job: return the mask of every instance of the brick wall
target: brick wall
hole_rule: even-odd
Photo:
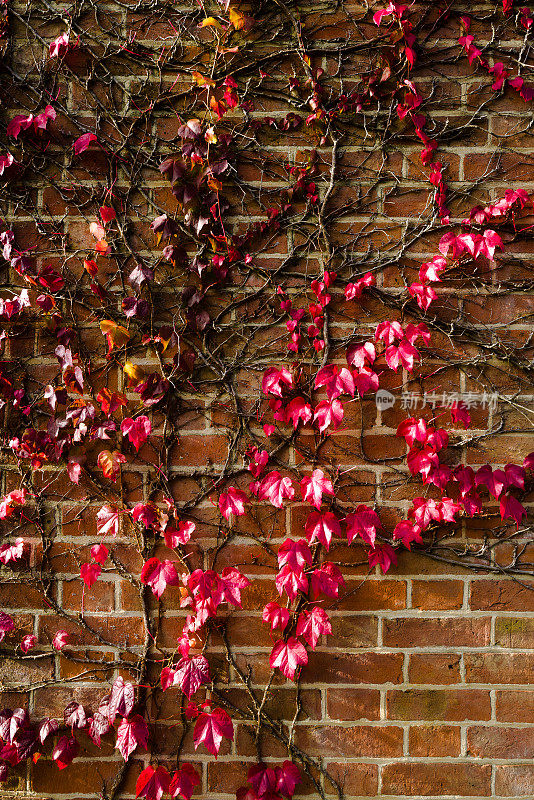
[[[368,566],[363,548],[335,542],[328,559],[341,565],[347,584],[339,599],[326,602],[334,633],[311,654],[296,686],[268,668],[273,640],[260,615],[265,603],[275,598],[276,547],[289,535],[301,536],[309,507],[297,500],[280,510],[259,502],[229,526],[215,504],[225,482],[247,488],[244,452],[253,435],[262,437],[261,375],[268,366],[288,363],[287,332],[272,288],[282,283],[297,303],[326,266],[340,270],[330,309],[331,363],[342,363],[350,339],[369,336],[383,319],[419,320],[417,308],[404,308],[405,289],[443,234],[417,135],[394,116],[393,93],[340,121],[339,163],[332,177],[332,142],[313,126],[281,124],[287,113],[310,114],[305,92],[288,92],[287,77],[297,75],[305,87],[301,46],[283,5],[246,7],[256,26],[233,34],[243,54],[229,55],[226,68],[256,105],[250,116],[262,125],[238,140],[227,188],[229,227],[238,234],[277,204],[290,179],[284,164],[300,165],[315,152],[318,166],[312,175],[321,201],[333,183],[323,221],[330,240],[325,244],[299,195],[292,213],[251,247],[255,261],[207,293],[208,333],[184,325],[188,313],[181,293],[192,275],[165,262],[149,224],[161,213],[184,217],[158,164],[177,149],[179,122],[205,113],[202,94],[191,91],[191,70],[207,71],[215,33],[198,27],[204,16],[196,7],[110,1],[96,6],[9,3],[9,38],[2,68],[2,152],[12,151],[29,167],[6,183],[1,216],[11,222],[19,249],[30,248],[38,266],[61,265],[75,289],[60,302],[64,313],[77,308],[82,358],[91,360],[93,395],[103,387],[133,396],[118,355],[109,360],[81,260],[95,251],[89,225],[110,188],[125,227],[114,234],[114,252],[98,276],[119,309],[122,281],[138,258],[158,268],[152,299],[162,325],[176,324],[182,337],[163,358],[197,351],[195,370],[178,374],[174,404],[150,409],[154,437],[136,454],[132,447],[118,483],[106,482],[94,470],[97,442],[78,485],[53,463],[34,470],[21,467],[4,446],[3,495],[27,482],[34,492],[28,518],[2,521],[3,536],[25,535],[32,548],[28,566],[1,569],[0,608],[15,618],[17,638],[4,640],[0,668],[3,707],[27,707],[33,717],[60,716],[72,698],[94,710],[118,673],[139,684],[152,733],[149,755],[135,753],[125,770],[109,736],[98,750],[86,737],[79,757],[63,772],[48,757],[12,773],[0,796],[51,799],[112,797],[114,780],[121,776],[119,797],[134,798],[136,777],[151,758],[172,766],[178,756],[195,764],[202,774],[201,797],[231,798],[258,757],[278,763],[288,756],[282,737],[264,730],[257,742],[244,675],[260,698],[267,685],[266,708],[295,745],[313,759],[309,770],[328,796],[337,796],[330,774],[347,797],[524,797],[534,795],[533,736],[534,605],[531,528],[503,525],[496,501],[488,497],[483,515],[433,532],[423,547],[398,551],[398,563],[386,575]],[[342,426],[324,438],[308,427],[295,439],[275,439],[277,465],[299,475],[318,465],[337,477],[337,502],[345,514],[362,502],[377,508],[387,532],[404,516],[413,496],[440,496],[409,474],[397,425],[412,412],[401,404],[406,392],[475,392],[469,430],[453,427],[447,463],[495,467],[520,462],[534,448],[532,432],[532,238],[528,230],[516,237],[513,219],[503,229],[506,248],[496,262],[461,267],[443,282],[431,315],[433,340],[415,373],[384,371],[381,385],[396,397],[392,408],[378,410],[373,393],[347,405]],[[469,63],[458,43],[461,14],[472,13],[472,32],[490,64],[502,60],[515,76],[519,57],[526,83],[531,75],[531,31],[522,26],[517,7],[506,17],[497,3],[469,7],[453,1],[451,16],[439,17],[434,3],[420,3],[409,12],[418,23],[418,55],[414,69],[401,75],[416,82],[445,173],[453,223],[515,187],[534,193],[533,107],[512,88],[493,92],[488,72]],[[192,568],[236,566],[252,580],[240,611],[223,612],[206,640],[216,698],[231,709],[236,728],[234,743],[224,742],[218,760],[193,747],[191,727],[184,727],[179,689],[158,690],[160,664],[173,653],[185,618],[178,591],[167,591],[159,603],[137,580],[147,555],[172,556],[161,539],[143,539],[125,520],[117,537],[102,537],[114,560],[88,591],[78,577],[97,537],[96,514],[104,502],[162,502],[170,492],[182,514],[197,524],[185,557]],[[349,4],[343,11],[326,3],[319,8],[292,5],[314,68],[325,69],[323,103],[354,88],[371,68],[388,63],[376,48],[377,29],[364,6]],[[45,326],[28,325],[10,337],[4,357],[16,374],[24,367],[27,390],[58,380],[57,343]],[[49,101],[59,109],[48,142],[8,138],[4,125],[17,113],[40,112]],[[370,268],[377,276],[377,288],[351,304],[344,301],[345,282]],[[48,44],[70,25],[82,44],[60,62],[47,57]],[[72,140],[93,129],[102,145],[73,158]],[[159,367],[156,352],[136,348],[128,357],[146,372]],[[69,631],[69,646],[59,654],[50,645],[57,629]],[[24,658],[15,643],[33,632],[38,647]],[[25,283],[19,274],[5,269],[2,288]],[[4,421],[7,439],[17,424],[9,410]],[[318,794],[308,776],[301,795]],[[495,398],[495,408],[480,404],[484,392]],[[260,82],[254,58],[268,64]],[[223,632],[232,643],[232,660],[227,657]],[[172,438],[165,426],[165,415],[172,417]],[[223,122],[242,120],[236,109]],[[162,484],[153,465],[167,470]],[[191,257],[198,244],[185,239]]]

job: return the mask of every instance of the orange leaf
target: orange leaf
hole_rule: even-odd
[[[130,338],[130,334],[127,329],[110,320],[102,320],[100,326],[102,333],[106,336],[108,344],[108,356],[114,347],[120,347],[126,344]]]
[[[192,77],[195,83],[199,86],[211,86],[211,87],[215,86],[215,82],[212,80],[203,76],[202,74],[196,71],[192,71]]]
[[[234,9],[230,8],[228,14],[229,12],[229,19],[235,30],[250,29],[252,26],[253,22],[252,18]]]

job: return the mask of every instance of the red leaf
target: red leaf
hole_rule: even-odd
[[[397,564],[397,557],[394,549],[388,544],[385,543],[381,545],[377,545],[369,551],[368,556],[369,566],[373,567],[380,564],[383,574],[387,572],[391,566]]]
[[[92,557],[97,563],[102,564],[106,561],[109,551],[105,545],[102,544],[92,545],[90,552]]]
[[[106,224],[116,218],[116,213],[114,209],[106,206],[102,206],[99,210],[102,219],[105,225]]]
[[[100,575],[101,571],[100,565],[95,563],[84,563],[81,567],[81,577],[85,585],[90,588]]]
[[[347,534],[349,545],[359,535],[365,542],[373,546],[376,538],[377,529],[382,527],[377,514],[371,509],[364,505],[359,505],[354,513],[347,515],[346,519],[347,527]]]
[[[135,701],[135,692],[133,684],[129,682],[125,682],[120,674],[114,681],[108,703],[107,712],[110,723],[113,724],[118,713],[124,717],[128,717],[133,708]]]
[[[324,594],[331,597],[338,598],[339,588],[345,584],[342,574],[337,566],[329,562],[324,562],[321,567],[317,569],[312,573],[311,582],[312,596],[315,597],[322,592]]]
[[[321,607],[317,606],[310,612],[303,610],[299,616],[296,634],[301,635],[310,646],[315,649],[320,636],[324,634],[331,634],[332,630],[328,615]]]
[[[166,543],[169,548],[175,548],[179,545],[185,545],[189,540],[196,527],[195,523],[191,521],[181,521],[178,526],[178,530],[168,526],[164,532],[164,538]]]
[[[186,763],[181,766],[180,770],[173,775],[169,789],[171,797],[174,798],[180,795],[186,800],[190,800],[195,787],[201,785],[201,779],[197,772],[191,764]]]
[[[315,409],[314,418],[314,422],[317,421],[320,433],[324,432],[331,424],[336,429],[342,420],[344,415],[343,405],[339,399],[335,399],[332,401],[323,401],[319,403]]]
[[[154,557],[146,561],[142,569],[140,579],[143,584],[150,586],[155,596],[160,598],[168,585],[175,586],[181,584],[173,562],[169,560],[161,562],[158,558]]]
[[[174,677],[174,683],[178,683],[183,693],[189,698],[196,692],[201,685],[209,682],[210,678],[209,663],[203,655],[199,655],[192,658],[183,658],[177,665]]]
[[[162,766],[158,766],[155,770],[151,765],[144,770],[140,774],[136,784],[136,797],[143,797],[147,800],[161,800],[162,795],[169,790],[170,782],[170,776],[167,770]]]
[[[221,582],[223,586],[224,599],[228,602],[238,607],[241,607],[241,589],[247,588],[251,583],[249,579],[242,575],[236,567],[225,567],[220,577]]]
[[[232,514],[238,516],[245,515],[245,505],[248,501],[247,495],[242,491],[232,486],[228,488],[227,492],[220,495],[219,500],[219,508],[223,516],[228,520]]]
[[[283,675],[293,681],[297,668],[308,663],[308,656],[305,648],[301,641],[294,637],[290,637],[285,643],[282,639],[276,643],[271,653],[269,662],[272,669],[279,668]]]
[[[92,133],[87,133],[82,135],[74,142],[73,147],[75,154],[78,155],[86,150],[93,141],[97,141],[96,135]]]
[[[207,750],[216,757],[219,751],[223,737],[233,741],[234,736],[234,732],[232,720],[224,710],[216,707],[211,713],[205,712],[199,715],[194,730],[194,746],[196,751],[200,744],[204,744]]]
[[[270,602],[264,606],[262,618],[264,622],[270,624],[272,631],[279,627],[284,630],[289,620],[290,614],[287,608],[281,607],[277,602]]]
[[[307,501],[313,505],[319,510],[322,502],[322,497],[323,493],[333,495],[334,493],[332,482],[324,473],[321,469],[315,469],[310,477],[304,477],[301,482],[301,488],[303,500]]]
[[[341,530],[339,522],[334,513],[328,512],[321,513],[317,511],[312,511],[308,517],[305,527],[305,533],[311,545],[316,540],[323,544],[328,551],[332,536],[341,536]]]
[[[275,793],[277,781],[275,769],[272,768],[263,763],[259,763],[250,767],[247,776],[247,781],[252,785],[255,792],[258,797],[266,795],[272,796]]]
[[[289,387],[293,387],[293,379],[291,374],[287,368],[281,368],[279,371],[276,367],[271,367],[265,371],[262,382],[262,390],[265,395],[269,393],[282,398],[282,383]]]
[[[288,797],[292,797],[295,791],[296,785],[302,781],[299,769],[293,762],[286,760],[281,767],[276,767],[277,783],[276,791],[281,794]]]
[[[119,750],[126,762],[133,751],[140,745],[143,749],[147,750],[149,730],[146,722],[142,716],[138,714],[129,720],[123,718],[117,732],[117,739],[115,749]]]
[[[510,518],[515,520],[518,528],[523,516],[527,517],[527,511],[519,501],[512,495],[503,495],[500,500],[500,509],[501,519]]]
[[[56,762],[60,770],[65,768],[69,765],[79,752],[79,745],[76,739],[73,737],[62,736],[59,740],[52,753],[52,757]]]
[[[127,435],[130,441],[138,452],[143,443],[146,441],[152,430],[151,422],[147,416],[142,415],[134,419],[130,418],[124,419],[121,424],[121,430],[124,435]]]

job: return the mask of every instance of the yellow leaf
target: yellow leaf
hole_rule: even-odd
[[[132,385],[140,382],[144,378],[145,374],[141,367],[129,361],[127,361],[124,365],[123,369]]]
[[[214,27],[219,30],[223,30],[223,26],[212,16],[206,18],[200,23],[199,27],[203,28],[206,27]]]

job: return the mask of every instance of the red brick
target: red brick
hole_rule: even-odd
[[[397,763],[385,765],[382,773],[383,781],[382,785],[384,794],[413,796],[414,795],[456,795],[464,797],[471,796],[488,796],[491,792],[491,766],[487,765],[461,764],[447,763],[446,768],[443,763]]]
[[[461,678],[460,671],[460,656],[455,654],[414,653],[410,655],[409,666],[409,679],[411,683],[444,684],[452,684],[460,682]]]
[[[323,683],[329,684],[342,683],[351,684],[364,683],[377,684],[390,682],[397,683],[402,679],[403,658],[401,654],[389,653],[362,653],[345,655],[332,652],[323,653],[318,651],[309,654],[309,662],[302,672],[302,681],[314,683],[320,674]]]
[[[430,645],[440,647],[477,647],[488,646],[490,639],[490,618],[484,618],[470,619],[458,617],[459,618],[443,618],[439,619],[425,618],[418,619],[414,618],[384,620],[383,639],[384,644],[389,647],[422,647]]]
[[[437,720],[452,721],[475,720],[489,720],[491,716],[491,704],[489,690],[463,689],[429,690],[411,689],[406,691],[389,690],[387,694],[387,715],[389,719],[412,720]]]
[[[520,764],[516,765],[496,765],[495,770],[495,791],[498,796],[513,797],[532,796],[534,793],[534,766],[530,764]]]
[[[519,722],[530,723],[534,722],[534,691],[512,690],[496,690],[496,716],[498,721],[507,722]]]
[[[526,579],[522,579],[521,584],[511,580],[476,580],[471,582],[470,606],[473,610],[496,611],[534,611],[534,581],[530,582]]]
[[[329,688],[327,691],[327,711],[329,718],[337,720],[357,720],[361,719],[376,720],[380,718],[380,692],[377,690],[363,689],[337,689]]]
[[[327,768],[328,772],[339,784],[343,788],[345,796],[373,796],[377,794],[378,784],[378,768],[376,764],[367,764],[349,763],[343,761],[339,762],[327,762]],[[333,793],[329,786],[328,780],[326,782],[327,794]]]
[[[424,610],[452,610],[461,608],[463,600],[463,582],[459,581],[445,580],[438,581],[436,580],[422,581],[414,580],[412,586],[412,607]]]
[[[380,727],[360,725],[354,725],[350,727],[340,727],[333,725],[304,725],[297,728],[295,740],[298,746],[302,748],[311,755],[325,757],[358,757],[391,758],[402,754],[403,731],[398,727]]]
[[[482,653],[466,653],[464,657],[465,663],[466,681],[476,683],[509,684],[527,684],[531,683],[534,666],[534,653],[513,653],[486,652]]]
[[[478,758],[516,759],[532,759],[534,755],[534,741],[529,728],[519,728],[488,726],[469,727],[467,737],[469,754]]]
[[[461,750],[461,728],[447,725],[411,725],[409,732],[409,752],[411,756],[428,758],[459,757]]]

